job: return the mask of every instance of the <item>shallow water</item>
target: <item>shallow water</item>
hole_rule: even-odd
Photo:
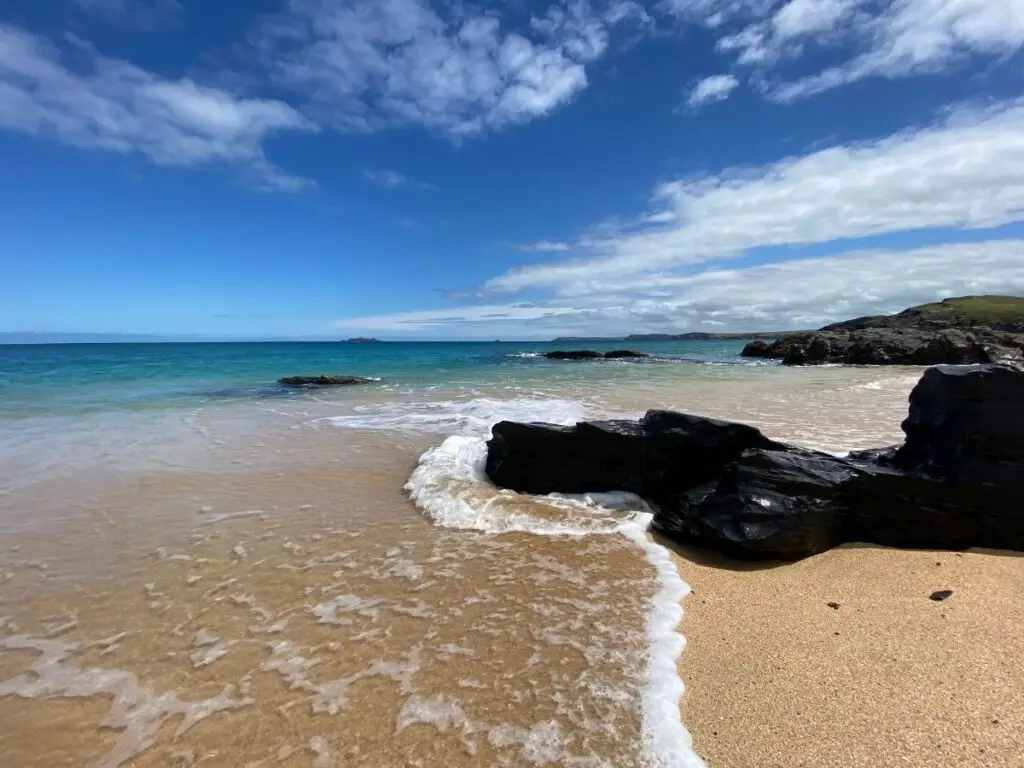
[[[482,480],[480,465],[489,425],[503,418],[572,422],[581,418],[636,415],[649,407],[666,407],[751,421],[775,437],[836,451],[895,442],[916,371],[683,364],[543,364],[552,370],[500,375],[469,366],[455,382],[418,381],[412,373],[367,388],[266,396],[223,396],[140,408],[111,402],[22,413],[7,397],[0,482],[0,747],[12,766],[699,765],[678,718],[679,601],[686,590],[663,555],[643,534],[647,511],[634,498],[536,499],[498,491]]]

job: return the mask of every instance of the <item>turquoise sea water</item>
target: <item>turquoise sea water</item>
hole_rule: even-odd
[[[416,389],[488,386],[536,387],[585,382],[591,378],[605,381],[639,376],[680,375],[686,366],[699,376],[699,365],[742,365],[742,341],[694,341],[686,342],[613,342],[565,344],[524,342],[486,343],[199,343],[0,346],[0,420],[76,414],[109,410],[187,407],[219,401],[304,397],[307,393],[284,390],[275,384],[279,377],[304,374],[340,374],[379,378],[383,387]],[[553,349],[619,349],[628,347],[652,355],[646,360],[577,362],[549,361],[540,355]]]

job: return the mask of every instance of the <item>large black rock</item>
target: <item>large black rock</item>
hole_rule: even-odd
[[[981,484],[997,484],[1024,492],[1024,374],[1012,368],[994,365],[967,367],[939,366],[926,371],[911,395],[909,415],[901,425],[906,435],[906,442],[896,453],[893,463],[898,468],[931,474],[953,483],[968,485]]]
[[[653,528],[668,536],[743,558],[799,559],[847,542],[869,542],[888,546],[933,549],[1000,548],[1024,551],[1024,370],[994,365],[966,367],[942,366],[928,370],[911,395],[910,414],[902,425],[908,439],[901,447],[858,452],[844,458],[773,443],[751,426],[663,411],[651,411],[639,422],[598,422],[571,427],[503,422],[495,426],[489,446],[487,473],[497,485],[534,493],[628,490],[646,497],[656,506]]]
[[[571,427],[546,424],[524,424],[506,421],[494,425],[488,447],[486,472],[496,485],[525,493],[544,494],[556,492],[577,493],[622,490],[641,493],[645,490],[646,469],[643,449],[644,433],[642,425],[631,421],[584,422]]]
[[[624,421],[583,422],[574,426],[501,422],[493,426],[485,471],[496,485],[526,493],[543,494],[555,492],[574,493],[622,490],[653,497],[661,497],[713,479],[727,462],[740,456],[746,448],[777,446],[755,428],[747,425],[664,411],[649,411],[640,422]]]
[[[840,498],[844,485],[859,472],[853,465],[827,454],[792,450],[751,450],[724,468],[719,480],[663,500],[653,522],[653,528],[663,534],[741,558],[796,559],[828,550],[843,541],[845,502]]]

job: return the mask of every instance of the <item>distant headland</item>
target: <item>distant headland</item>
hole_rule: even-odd
[[[381,343],[380,339],[375,338],[361,337],[356,337],[352,338],[345,339],[343,343],[358,344]]]
[[[740,340],[773,339],[806,332],[807,331],[758,331],[754,332],[733,332],[725,333],[703,332],[690,332],[679,334],[654,333],[650,334],[632,334],[627,336],[607,337],[560,337],[553,339],[551,343],[582,342],[644,341],[689,341],[712,340]]]
[[[801,365],[834,363],[880,365],[929,365],[944,364],[1005,363],[1024,366],[1024,297],[988,295],[947,298],[938,302],[911,307],[893,315],[862,317],[825,326],[817,331],[781,336],[769,344],[762,340],[751,341],[742,352],[742,356],[778,359],[788,365]]]

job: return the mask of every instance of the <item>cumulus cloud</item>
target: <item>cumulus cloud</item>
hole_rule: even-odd
[[[740,83],[734,75],[715,75],[703,79],[694,86],[687,100],[687,105],[694,108],[710,103],[721,101],[727,98]]]
[[[144,30],[152,30],[180,23],[186,13],[180,0],[73,0],[74,5],[85,11],[95,15],[112,24]]]
[[[666,7],[683,21],[707,26],[718,38],[718,49],[735,57],[735,63],[751,67],[764,81],[767,95],[781,101],[789,101],[869,77],[895,78],[944,71],[974,56],[1007,56],[1024,46],[1024,0],[734,0],[722,4],[708,0],[669,0]],[[841,63],[789,81],[772,74],[779,63],[804,59],[813,52],[824,52]]]
[[[648,19],[639,5],[621,0],[596,7],[584,0],[554,6],[522,28],[504,29],[497,15],[460,5],[457,12],[440,13],[425,0],[289,0],[283,12],[263,21],[254,38],[277,82],[309,99],[311,110],[340,129],[366,131],[392,126],[417,125],[457,139],[546,116],[570,101],[588,85],[587,66],[601,58],[609,47],[610,30],[616,25]]]
[[[560,300],[548,305],[495,305],[397,314],[337,321],[338,328],[386,333],[489,337],[624,334],[636,332],[682,332],[694,330],[777,330],[819,327],[827,323],[862,315],[891,313],[906,307],[954,295],[999,293],[1024,295],[1024,241],[1015,239],[966,244],[949,244],[904,251],[884,250],[856,251],[828,257],[792,260],[738,269],[715,269],[691,275],[660,275],[597,288],[570,301]]]
[[[65,67],[59,50],[49,42],[11,26],[0,24],[0,127],[33,135],[51,137],[73,146],[103,149],[124,154],[139,153],[156,164],[170,166],[231,165],[241,170],[253,183],[267,188],[290,191],[307,187],[311,182],[290,175],[270,163],[263,154],[263,142],[268,136],[285,131],[311,131],[317,128],[289,105],[275,100],[245,98],[186,79],[170,81],[130,64],[89,53],[84,75]]]
[[[412,179],[401,173],[393,170],[383,169],[364,169],[363,174],[364,178],[371,183],[389,189],[395,189],[406,187],[423,190],[432,190],[437,189],[433,185]]]
[[[627,277],[725,258],[755,247],[820,243],[929,228],[984,228],[1015,221],[1024,216],[1024,103],[1014,102],[983,109],[964,108],[953,112],[935,126],[901,133],[876,141],[837,146],[755,168],[730,169],[708,178],[680,180],[660,185],[653,193],[660,212],[643,216],[640,224],[621,233],[599,233],[577,244],[592,253],[588,258],[520,267],[485,282],[486,290],[512,292],[530,288],[545,288],[568,294],[593,283],[612,284]]]

